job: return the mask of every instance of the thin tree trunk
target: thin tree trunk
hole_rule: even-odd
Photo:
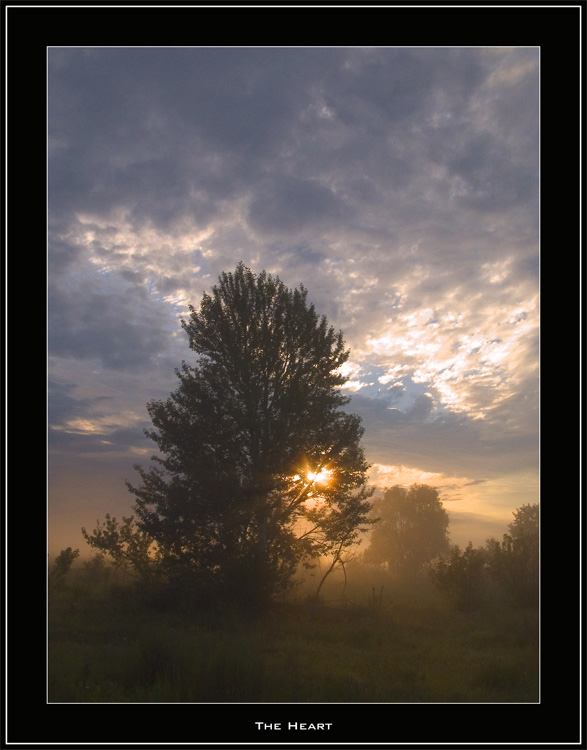
[[[342,542],[339,547],[334,556],[333,560],[331,564],[322,578],[316,592],[316,598],[318,598],[322,587],[324,583],[327,578],[332,572],[338,563],[342,563],[340,556],[343,544],[342,546]]]

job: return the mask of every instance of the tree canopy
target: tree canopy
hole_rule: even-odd
[[[489,567],[494,576],[516,601],[524,605],[532,606],[538,603],[540,580],[540,546],[539,517],[540,513],[538,504],[526,504],[514,511],[514,521],[508,525],[509,533],[504,534],[501,543],[493,539],[488,540],[486,546],[489,557]]]
[[[484,549],[475,549],[470,541],[463,550],[457,545],[451,545],[449,553],[437,560],[430,570],[430,574],[433,582],[450,597],[458,609],[469,611],[475,610],[481,604],[485,590],[485,569],[487,557]]]
[[[339,390],[346,380],[339,370],[349,355],[343,339],[308,302],[304,286],[292,290],[264,271],[257,275],[240,263],[232,274],[223,272],[211,293],[205,293],[198,309],[190,305],[190,316],[181,322],[196,357],[195,365],[184,362],[176,371],[180,384],[167,400],[152,400],[147,407],[154,427],[146,431],[160,449],[149,468],[135,466],[142,480],[138,487],[127,483],[136,500],[137,527],[155,540],[167,575],[193,579],[194,585],[235,596],[255,597],[263,601],[287,587],[300,563],[354,544],[362,527],[367,527],[371,493],[366,484],[367,464],[360,443],[363,432],[359,417],[343,410],[350,399]]]
[[[394,486],[373,502],[373,513],[380,518],[372,532],[370,543],[364,554],[364,562],[383,564],[387,564],[389,571],[402,576],[418,574],[427,562],[449,551],[448,527],[449,517],[440,500],[437,489],[425,485],[415,484],[408,488],[399,486]]]
[[[490,581],[495,581],[513,602],[524,607],[535,607],[539,600],[539,567],[540,563],[539,534],[539,504],[527,504],[514,511],[514,521],[508,525],[509,533],[504,534],[501,543],[492,537],[486,541],[485,547],[474,549],[471,541],[463,551],[457,545],[451,546],[450,552],[434,563],[430,571],[432,579],[439,588],[447,593],[460,609],[474,609],[482,603],[485,591]]]
[[[509,533],[514,541],[523,541],[529,546],[533,546],[537,552],[539,541],[539,504],[525,504],[513,512],[514,517],[514,521],[508,524]]]

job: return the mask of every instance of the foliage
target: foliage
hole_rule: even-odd
[[[458,609],[469,611],[476,609],[480,605],[485,585],[485,566],[486,558],[483,550],[473,548],[472,542],[469,542],[466,548],[462,551],[458,545],[452,545],[447,559],[441,558],[431,567],[430,574],[434,583],[451,598]]]
[[[439,498],[438,491],[430,486],[415,484],[408,488],[396,486],[386,491],[382,497],[373,502],[373,511],[379,518],[379,522],[372,532],[370,544],[364,555],[365,562],[374,563],[385,563],[391,573],[403,576],[412,576],[421,572],[429,561],[447,552],[449,547],[448,531],[449,517]]]
[[[539,504],[528,504],[520,507],[513,513],[514,517],[514,521],[508,525],[510,534],[514,540],[519,540],[523,539],[533,544],[537,550],[538,545],[539,531]]]
[[[363,575],[353,567],[347,590],[346,607],[310,602],[279,602],[262,622],[228,608],[219,612],[169,613],[146,609],[133,586],[123,598],[104,591],[98,599],[86,591],[58,599],[48,612],[48,696],[50,702],[88,703],[177,702],[340,703],[376,703],[535,702],[538,698],[538,613],[498,606],[474,612],[454,612],[425,577],[409,587],[404,581],[392,581],[384,571],[365,569]]]
[[[514,521],[508,525],[509,533],[504,534],[501,543],[493,539],[488,540],[486,545],[489,562],[489,568],[494,577],[520,605],[531,606],[538,604],[540,567],[539,548],[539,504],[531,505],[527,504],[514,511]]]
[[[110,588],[113,570],[112,565],[108,564],[105,553],[101,552],[95,554],[90,558],[83,561],[81,570],[82,576],[78,578],[78,592],[81,590],[88,594],[101,595],[106,593]]]
[[[151,536],[137,527],[133,516],[121,518],[123,522],[121,526],[116,518],[106,514],[104,523],[97,521],[97,526],[91,534],[82,527],[82,534],[87,542],[91,547],[109,555],[114,566],[123,569],[150,584],[155,579],[158,560],[158,551]],[[102,557],[97,555],[94,564],[98,566]]]
[[[74,550],[70,547],[68,547],[61,551],[52,564],[49,569],[48,576],[48,582],[50,587],[55,587],[55,588],[63,586],[66,577],[74,561],[79,555],[79,549]]]
[[[480,603],[490,578],[497,582],[514,602],[525,607],[533,607],[538,604],[539,592],[539,505],[525,505],[514,511],[514,521],[508,525],[509,533],[504,534],[501,542],[492,538],[487,540],[484,548],[474,549],[471,541],[463,552],[456,546],[451,548],[450,555],[435,562],[431,567],[431,578],[439,588],[447,593],[461,609],[476,609]]]
[[[339,369],[349,356],[342,337],[307,302],[307,292],[302,285],[293,291],[264,271],[256,276],[241,263],[234,273],[222,273],[211,294],[205,293],[198,310],[190,306],[190,318],[181,322],[197,358],[194,367],[184,362],[176,372],[181,384],[168,399],[151,401],[147,406],[154,428],[147,431],[160,450],[149,469],[136,465],[142,484],[128,487],[135,496],[138,527],[157,543],[167,575],[228,596],[265,601],[289,585],[301,561],[353,545],[362,529],[367,527],[371,492],[366,485],[367,464],[359,442],[363,433],[359,418],[340,409],[350,401],[339,388],[346,380]]]

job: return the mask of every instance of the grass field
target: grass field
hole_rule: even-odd
[[[538,702],[538,612],[516,609],[496,597],[474,612],[457,612],[428,581],[401,585],[380,577],[373,586],[361,581],[347,587],[343,599],[334,585],[324,592],[327,601],[313,602],[299,593],[297,599],[281,603],[262,617],[247,616],[243,611],[190,612],[180,606],[166,611],[147,605],[132,587],[90,584],[81,578],[51,596],[48,613],[48,702],[339,703]]]

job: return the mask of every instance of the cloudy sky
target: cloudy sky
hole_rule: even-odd
[[[79,527],[91,527],[107,513],[130,513],[133,498],[123,482],[136,479],[133,463],[148,463],[155,447],[142,433],[149,424],[146,401],[167,396],[177,385],[174,368],[193,357],[179,322],[186,310],[241,260],[255,272],[266,269],[292,288],[303,283],[318,312],[343,333],[351,352],[348,366],[350,409],[364,418],[364,444],[373,483],[380,488],[417,482],[437,486],[449,515],[453,542],[482,544],[490,534],[501,538],[517,507],[538,501],[539,185],[539,48],[334,48],[52,48],[48,49],[48,366],[49,550],[72,546],[87,550]]]

